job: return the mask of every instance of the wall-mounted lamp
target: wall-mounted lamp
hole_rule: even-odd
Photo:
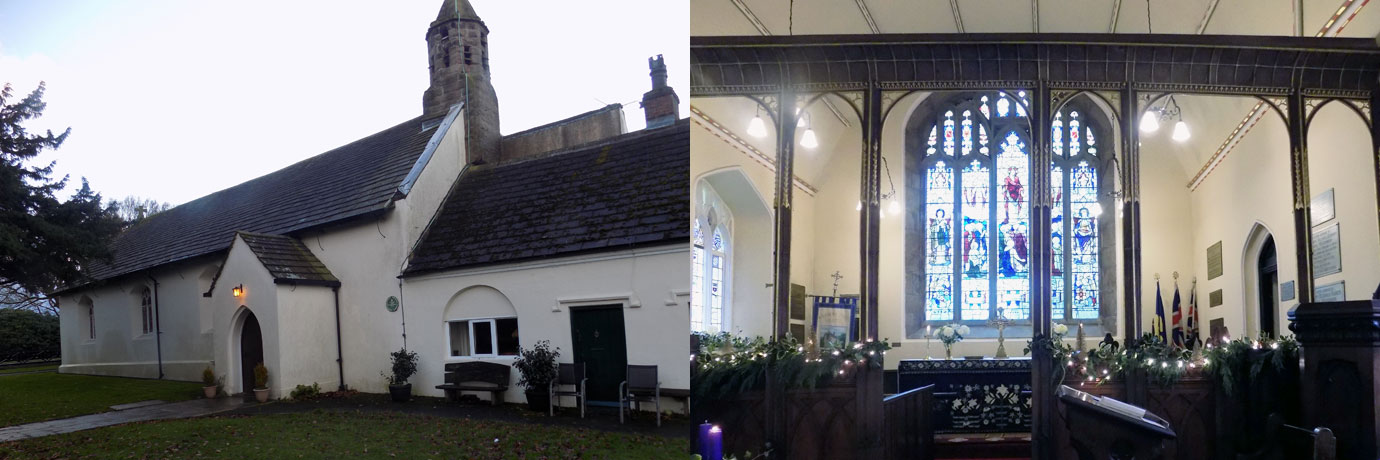
[[[232,293],[234,297],[240,297],[244,295],[244,289],[242,284],[232,287]]]
[[[765,124],[760,115],[761,108],[760,105],[757,109],[757,113],[753,119],[750,122],[747,129],[747,133],[754,137],[761,138],[767,135]]]
[[[1176,119],[1171,138],[1178,142],[1184,142],[1190,138],[1188,126],[1183,120],[1180,107],[1171,94],[1159,108],[1151,107],[1146,110],[1140,121],[1140,130],[1145,133],[1151,133],[1158,130],[1161,121],[1168,121]]]

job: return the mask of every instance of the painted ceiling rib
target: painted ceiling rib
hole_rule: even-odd
[[[954,18],[957,33],[965,33],[965,30],[959,5],[957,0],[948,0],[951,6],[951,10]]]
[[[761,35],[772,35],[763,23],[751,9],[746,4],[744,0],[730,0],[750,23],[756,28]]]
[[[872,33],[876,34],[880,34],[881,32],[867,6],[866,5],[865,0],[855,0],[860,13],[868,25]]]
[[[820,99],[824,104],[826,108],[830,110],[833,115],[846,127],[851,127],[851,124],[841,111],[838,108],[827,96]]]
[[[1039,0],[1031,0],[1032,18],[1032,33],[1040,33],[1039,3]]]
[[[1206,11],[1202,20],[1198,26],[1195,34],[1204,34],[1215,12],[1215,10],[1220,0],[1211,0],[1208,4]]]
[[[1116,33],[1119,20],[1119,15],[1123,0],[1114,0],[1111,17],[1109,21],[1108,33]]]
[[[1254,107],[1228,136],[1226,140],[1200,169],[1198,173],[1190,180],[1188,186],[1189,190],[1196,190],[1260,119],[1264,113],[1264,102],[1258,102]],[[1334,14],[1327,21],[1315,37],[1336,37],[1369,0],[1344,0]]]
[[[702,111],[698,107],[691,105],[690,109],[694,123],[703,127],[712,134],[719,138],[739,152],[744,154],[770,170],[775,171],[776,163],[774,158],[765,154],[728,128]],[[793,180],[795,186],[810,196],[814,196],[817,192],[816,188],[796,175]]]

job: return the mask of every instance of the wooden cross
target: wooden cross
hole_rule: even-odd
[[[833,288],[833,296],[837,298],[838,294],[839,280],[844,277],[837,270],[830,276],[834,279]]]

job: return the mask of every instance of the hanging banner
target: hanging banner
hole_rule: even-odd
[[[815,297],[813,328],[815,332],[816,343],[822,345],[837,341],[842,341],[846,343],[856,341],[856,314],[859,298],[825,297]]]

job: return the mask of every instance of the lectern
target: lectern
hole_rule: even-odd
[[[1066,414],[1066,422],[1070,438],[1070,444],[1077,453],[1079,460],[1156,460],[1173,458],[1175,433],[1165,420],[1141,408],[1106,397],[1100,397],[1062,385],[1057,393]]]

